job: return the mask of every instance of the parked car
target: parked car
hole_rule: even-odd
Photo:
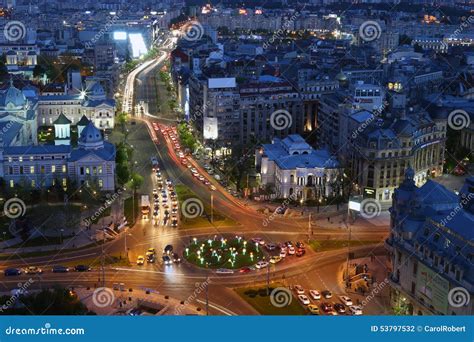
[[[351,305],[350,307],[349,305],[349,310],[352,315],[361,315],[363,314],[362,307],[360,306],[355,305]]]
[[[302,304],[307,305],[311,304],[309,299],[306,295],[302,294],[300,294],[299,296],[298,294],[298,298]]]
[[[283,259],[279,256],[272,256],[270,259],[270,263],[276,264],[277,263],[281,261]]]
[[[328,290],[325,290],[321,292],[322,296],[327,299],[333,298],[332,297],[332,292]]]
[[[304,292],[305,292],[303,287],[300,285],[295,285],[294,287],[294,291],[295,290],[297,294],[304,294]]]
[[[218,274],[233,274],[234,272],[234,271],[230,269],[226,269],[222,268],[220,269],[219,269],[215,272]]]
[[[319,315],[320,311],[318,306],[314,304],[310,304],[309,306],[308,304],[308,309],[312,315]]]
[[[339,296],[340,301],[347,306],[351,306],[353,303],[350,297],[346,296],[342,295],[344,296]]]
[[[43,272],[41,268],[34,266],[30,266],[26,268],[25,268],[24,272],[27,274],[41,274]]]
[[[255,268],[261,269],[266,267],[270,264],[268,262],[264,261],[259,261],[255,266],[257,267]]]
[[[296,256],[298,257],[302,257],[305,253],[305,249],[299,248],[296,252]]]
[[[7,268],[9,269],[5,269],[4,274],[6,276],[17,276],[21,274],[21,269],[17,268]]]
[[[276,249],[277,245],[276,247],[276,244],[272,243],[267,243],[265,246],[268,251],[272,251]]]
[[[76,265],[75,267],[75,271],[78,272],[86,272],[91,271],[91,267],[86,265]]]
[[[339,314],[343,314],[347,311],[346,310],[344,305],[340,303],[335,303],[333,306],[335,311]]]
[[[321,305],[321,309],[326,313],[328,313],[332,311],[332,309],[333,309],[331,304],[326,302],[323,302]]]
[[[310,290],[309,293],[311,297],[315,300],[317,300],[321,299],[321,295],[319,291],[315,290]]]
[[[291,245],[288,249],[288,254],[290,255],[294,255],[296,252],[294,247],[292,246]]]
[[[240,269],[239,272],[240,273],[249,273],[251,271],[250,267],[244,267]]]
[[[65,266],[59,265],[52,267],[52,272],[55,273],[65,273],[69,272],[69,268]]]

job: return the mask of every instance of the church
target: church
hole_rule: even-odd
[[[10,82],[8,88],[0,92],[0,178],[4,179],[8,187],[13,188],[18,185],[33,188],[43,188],[53,186],[59,182],[63,187],[67,187],[72,180],[77,186],[95,186],[98,190],[109,191],[115,191],[115,146],[104,140],[101,132],[92,121],[84,115],[76,122],[79,134],[78,143],[76,147],[71,146],[71,121],[61,112],[53,122],[55,137],[54,144],[48,144],[38,145],[37,137],[38,115],[38,104],[34,99],[28,98]]]

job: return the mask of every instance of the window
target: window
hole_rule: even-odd
[[[23,162],[23,158],[21,155],[19,158],[19,162]]]
[[[62,168],[62,172],[64,173],[68,172],[67,171],[66,165],[63,165]]]
[[[68,179],[64,178],[62,180],[62,186],[65,187],[67,186],[67,180]]]
[[[30,166],[30,174],[34,174],[35,172],[35,167],[34,166]]]
[[[34,187],[32,188],[36,187],[36,185],[35,180],[31,180],[31,187]]]
[[[99,179],[98,182],[99,187],[102,188],[103,188],[103,180],[101,179]]]
[[[51,172],[54,173],[56,172],[56,167],[57,166],[53,165],[51,167]]]

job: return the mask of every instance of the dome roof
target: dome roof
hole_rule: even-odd
[[[92,122],[93,121],[89,121],[89,122],[83,130],[82,130],[80,138],[80,142],[84,144],[92,144],[103,141],[102,138],[101,132],[95,126]]]
[[[26,105],[27,100],[23,92],[15,87],[14,86],[12,81],[10,81],[10,85],[8,89],[4,92],[3,97],[3,105],[6,106],[10,103],[14,105],[16,107],[22,107]]]
[[[341,70],[335,77],[336,80],[341,82],[342,81],[347,81],[347,75]]]
[[[71,122],[62,112],[58,117],[53,123],[55,125],[70,125],[71,123]]]
[[[93,84],[89,91],[91,95],[96,96],[104,95],[105,93],[105,92],[101,84],[97,82]]]

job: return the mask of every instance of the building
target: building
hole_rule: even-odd
[[[474,291],[474,270],[472,266],[474,251],[473,235],[474,219],[474,176],[467,179],[458,196],[436,182],[429,180],[422,187],[417,187],[413,179],[415,172],[411,169],[407,169],[403,183],[395,190],[391,210],[391,233],[385,244],[390,252],[392,263],[392,271],[389,279],[391,286],[391,299],[394,309],[401,314],[424,315],[474,315],[474,303],[472,299]]]
[[[337,160],[329,154],[328,150],[314,150],[300,135],[294,134],[289,136],[284,139],[274,138],[273,144],[264,144],[256,152],[256,166],[259,171],[261,179],[261,184],[264,188],[269,185],[273,187],[278,198],[287,198],[291,196],[295,199],[304,201],[338,196],[342,194],[341,178],[343,174],[343,170]]]
[[[5,143],[0,134],[0,176],[6,183],[7,187],[12,188],[19,186],[30,188],[44,188],[54,186],[58,184],[65,188],[74,184],[78,186],[89,186],[94,187],[98,190],[109,191],[115,191],[115,146],[103,140],[102,134],[91,121],[81,131],[77,148],[70,145],[70,122],[62,113],[55,122],[55,145],[28,145],[16,146]]]

